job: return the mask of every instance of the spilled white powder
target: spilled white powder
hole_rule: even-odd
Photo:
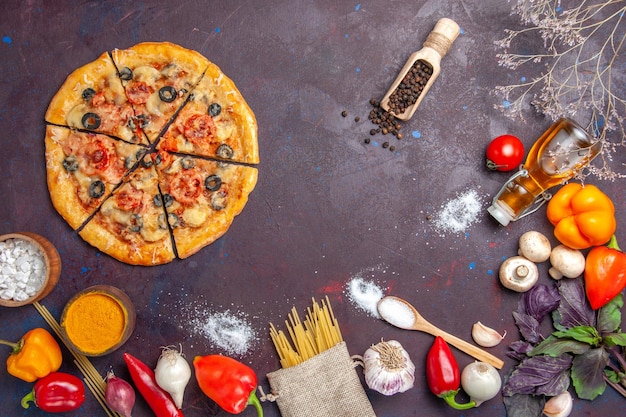
[[[256,339],[256,335],[250,324],[240,315],[238,316],[228,310],[221,312],[216,312],[205,314],[197,314],[191,319],[191,323],[195,332],[206,337],[212,344],[221,349],[227,354],[234,355],[232,354],[241,355],[247,353]]]
[[[347,283],[347,290],[350,301],[358,308],[364,311],[373,317],[380,318],[378,311],[377,305],[383,296],[383,289],[382,289],[374,283],[366,280],[359,276],[356,276]]]
[[[435,215],[434,225],[439,230],[445,232],[461,233],[466,231],[471,225],[478,221],[479,215],[482,209],[482,201],[476,190],[468,190],[459,195],[454,199],[447,202],[439,213]]]
[[[412,309],[403,302],[391,297],[384,297],[378,307],[380,314],[386,321],[394,326],[404,329],[411,329],[415,322],[415,316]]]

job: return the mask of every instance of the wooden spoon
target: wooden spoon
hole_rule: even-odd
[[[408,330],[415,330],[425,332],[434,336],[441,336],[448,343],[478,360],[493,365],[496,369],[501,369],[505,363],[502,360],[483,350],[438,328],[423,318],[417,310],[408,302],[400,298],[393,296],[385,296],[377,304],[378,311],[381,317],[390,324],[397,327]]]

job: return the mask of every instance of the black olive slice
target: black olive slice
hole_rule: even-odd
[[[166,229],[168,228],[165,215],[166,214],[160,213],[157,219],[157,223],[160,229]]]
[[[232,158],[234,154],[233,149],[229,146],[225,144],[223,144],[218,147],[217,152],[217,156],[226,159],[230,159]]]
[[[124,165],[126,169],[131,169],[134,165],[136,161],[137,160],[132,157],[128,157],[124,159]]]
[[[143,220],[141,216],[141,215],[134,213],[130,216],[130,221],[129,230],[132,232],[139,232],[143,226]]]
[[[89,187],[89,196],[93,198],[98,198],[105,194],[105,184],[101,181],[99,180],[95,180],[97,181],[92,182]]]
[[[153,202],[156,207],[162,207],[163,203],[163,200],[160,194],[154,195]]]
[[[170,207],[173,203],[174,200],[173,199],[171,195],[167,193],[163,194],[163,202],[165,207]]]
[[[190,169],[194,167],[195,166],[195,162],[193,158],[186,156],[187,157],[183,157],[181,161],[181,165],[183,169]]]
[[[213,103],[209,106],[208,111],[209,115],[213,117],[214,117],[218,116],[221,112],[222,108],[220,104],[216,103]]]
[[[120,79],[127,81],[132,79],[133,75],[133,73],[131,69],[127,67],[123,67],[119,72],[119,75]]]
[[[145,128],[149,123],[149,121],[148,116],[147,116],[144,114],[140,114],[136,116],[135,115],[136,124],[137,122],[140,128]]]
[[[82,94],[82,98],[87,101],[94,97],[96,95],[96,91],[92,88],[87,88],[83,90]]]
[[[101,123],[101,119],[99,115],[95,113],[89,112],[84,114],[81,120],[82,124],[85,128],[90,130],[94,130],[100,127]]]
[[[73,172],[77,170],[78,170],[78,162],[77,158],[73,155],[72,155],[65,157],[62,163],[63,167],[69,172]]]
[[[214,210],[219,211],[225,208],[226,206],[227,201],[227,197],[225,193],[223,192],[216,192],[211,195],[211,205]]]
[[[176,99],[177,95],[177,92],[175,88],[171,86],[163,86],[159,91],[159,98],[163,101],[168,103],[172,102]]]
[[[204,184],[206,189],[210,191],[216,191],[221,187],[222,181],[220,177],[216,175],[209,175],[205,180]]]
[[[180,226],[180,219],[178,215],[174,213],[169,213],[168,216],[168,222],[172,228],[175,228]]]
[[[154,161],[152,159],[150,155],[146,155],[142,158],[141,162],[142,166],[146,168],[152,167],[154,165]]]

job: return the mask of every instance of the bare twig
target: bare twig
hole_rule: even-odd
[[[613,180],[626,177],[626,167],[613,168],[613,155],[626,146],[626,99],[624,95],[624,81],[618,78],[624,76],[619,69],[624,67],[625,27],[626,0],[569,0],[567,10],[560,0],[515,0],[511,14],[518,15],[525,27],[518,30],[506,29],[504,38],[495,43],[503,52],[497,55],[500,66],[517,71],[523,66],[543,63],[543,71],[539,75],[516,84],[495,87],[495,92],[503,101],[495,107],[512,117],[523,118],[523,111],[531,105],[553,120],[563,117],[575,118],[603,144],[603,151],[586,173],[604,179]],[[521,38],[536,35],[543,41],[543,49],[531,52],[517,53],[509,51]]]

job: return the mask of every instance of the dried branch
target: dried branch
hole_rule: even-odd
[[[622,54],[626,38],[625,24],[626,0],[588,0],[568,1],[568,10],[563,7],[560,0],[515,0],[511,14],[519,16],[525,27],[518,30],[506,29],[504,38],[494,43],[504,51],[497,55],[499,65],[507,69],[518,70],[523,66],[543,63],[543,71],[536,77],[514,84],[495,87],[494,91],[503,101],[495,107],[512,117],[523,119],[523,111],[531,106],[553,120],[563,117],[575,118],[603,144],[603,150],[588,171],[603,179],[613,180],[626,177],[624,163],[619,170],[613,169],[613,155],[626,146],[626,128],[624,124],[626,113],[626,99],[624,95],[624,72],[619,70],[626,65]],[[543,49],[526,53],[514,53],[509,50],[527,36],[538,36],[543,42]]]

